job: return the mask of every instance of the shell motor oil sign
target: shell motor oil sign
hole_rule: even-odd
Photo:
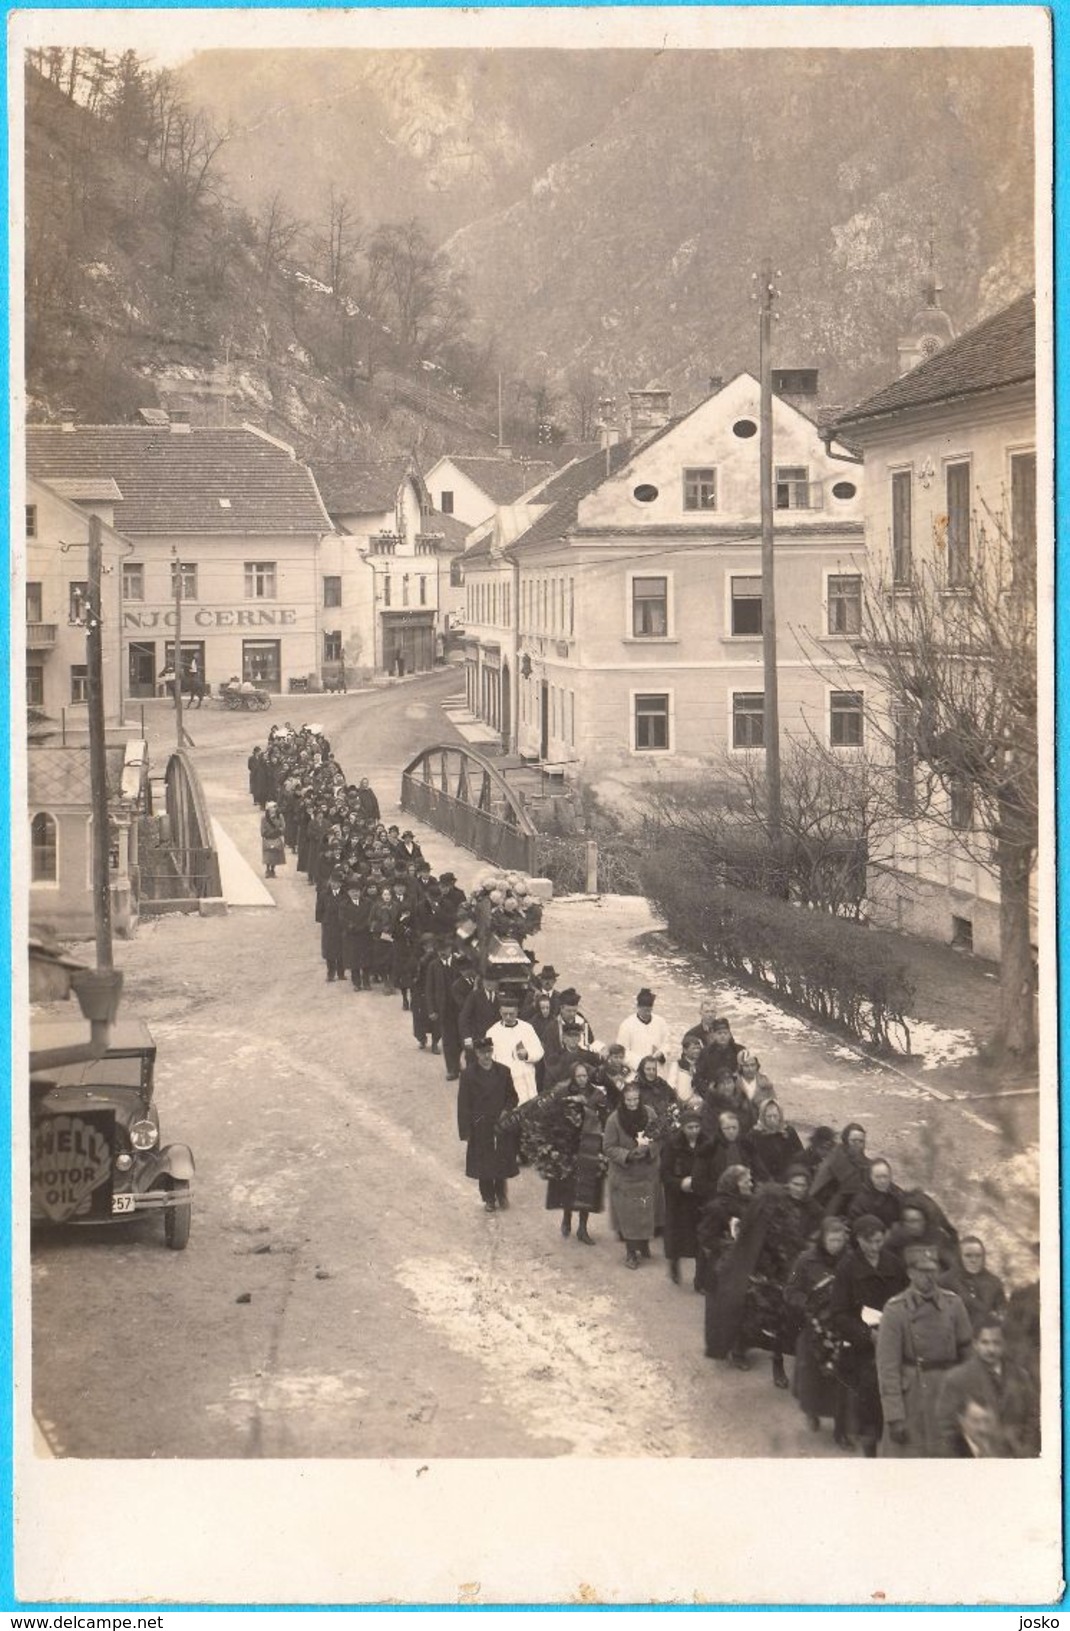
[[[107,1111],[81,1111],[74,1113],[42,1117],[35,1122],[32,1133],[31,1186],[34,1209],[56,1223],[78,1216],[79,1220],[111,1217],[111,1191],[113,1114]]]

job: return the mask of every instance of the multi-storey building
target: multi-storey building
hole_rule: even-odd
[[[508,717],[516,750],[590,781],[636,782],[666,767],[675,775],[707,769],[714,754],[762,750],[763,702],[758,382],[742,373],[679,419],[670,417],[668,392],[631,392],[630,439],[572,464],[526,498],[529,520],[481,569],[466,556],[469,601],[485,576],[492,621],[513,628],[509,683],[499,688],[499,725]],[[827,448],[815,423],[779,398],[774,401],[775,531],[780,717],[784,735],[811,736],[847,752],[865,743],[865,682],[851,670],[851,638],[859,632],[864,548],[860,470],[843,449]],[[513,573],[512,595],[493,585],[508,565]],[[486,710],[482,690],[472,705]]]
[[[275,692],[318,674],[322,625],[320,549],[334,531],[309,470],[296,459],[292,449],[252,427],[201,429],[178,421],[167,426],[30,426],[27,431],[28,476],[87,503],[129,544],[121,569],[123,658],[127,695],[144,698],[158,693],[160,672],[175,660],[176,580],[180,573],[183,662],[196,658],[201,673],[213,686],[236,675]]]
[[[1037,536],[1036,379],[1035,299],[1030,293],[943,348],[839,419],[836,432],[863,450],[871,593],[909,598],[918,578],[953,602],[979,568],[1005,571],[1020,551],[1035,556]],[[947,805],[947,820],[915,819],[913,772],[900,776],[901,815],[893,867],[870,881],[879,920],[996,958],[1000,944],[1000,889],[995,867],[984,863],[967,791]],[[909,752],[909,723],[903,722],[903,741]],[[998,540],[1011,543],[1011,549],[991,547]]]

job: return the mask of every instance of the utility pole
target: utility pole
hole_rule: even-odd
[[[772,263],[767,260],[762,263],[758,279],[760,390],[760,475],[763,665],[764,674],[763,733],[766,779],[767,829],[771,845],[779,852],[782,824],[776,622],[775,615],[775,558],[773,468],[772,331],[772,308],[776,293]]]
[[[172,544],[172,554],[174,577],[175,623],[174,654],[173,666],[174,672],[174,693],[176,728],[176,746],[180,751],[186,744],[193,745],[192,740],[185,731],[183,719],[182,678],[183,665],[182,658],[182,564],[178,556],[177,546]]]
[[[502,373],[499,369],[498,376],[498,447],[500,452],[503,444],[503,384]]]
[[[93,814],[93,898],[97,967],[105,971],[113,968],[110,871],[110,825],[108,804],[103,674],[102,618],[102,543],[100,518],[92,514],[89,519],[88,558],[88,585],[86,615],[87,668],[87,697],[91,799]]]

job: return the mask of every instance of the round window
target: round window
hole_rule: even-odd
[[[754,421],[749,419],[740,419],[733,424],[733,434],[742,439],[749,439],[756,435],[758,427]]]
[[[639,503],[648,504],[653,502],[659,497],[659,490],[654,484],[644,483],[636,486],[633,491],[633,496]]]
[[[856,485],[849,481],[841,481],[834,484],[832,488],[832,493],[833,497],[839,500],[849,500],[855,497],[857,490]]]

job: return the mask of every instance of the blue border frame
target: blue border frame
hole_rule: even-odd
[[[1061,275],[1060,227],[1070,205],[1070,160],[1065,158],[1070,120],[1070,0],[1050,0],[1054,81],[1054,300],[1056,440],[1055,518],[1070,510],[1070,491],[1061,412],[1070,392],[1067,376],[1070,291]],[[0,1376],[6,1384],[0,1392],[0,1441],[7,1451],[0,1460],[0,1613],[137,1613],[134,1604],[55,1604],[17,1600],[15,1595],[13,1541],[13,1310],[9,1276],[0,1290]],[[583,1613],[673,1612],[726,1613],[787,1612],[1061,1613],[1070,1603],[1070,1582],[1059,1602],[1046,1604],[944,1605],[787,1605],[778,1603],[738,1605],[582,1605]],[[1056,547],[1055,570],[1056,608],[1056,822],[1070,818],[1066,782],[1070,772],[1070,728],[1065,724],[1070,695],[1062,658],[1070,639],[1070,567],[1064,567]],[[578,1611],[566,1605],[362,1605],[282,1604],[254,1606],[168,1603],[143,1605],[149,1612],[373,1613]],[[10,671],[0,666],[0,853],[10,854],[11,830],[10,723]],[[323,1],[257,0],[257,4],[184,4],[182,0],[163,0],[155,7],[128,0],[106,0],[109,11],[259,9],[332,11],[343,8]],[[1061,1183],[1063,1337],[1062,1376],[1064,1402],[1062,1443],[1064,1476],[1070,1454],[1070,1380],[1066,1245],[1070,1228],[1070,1199]],[[0,881],[0,988],[8,994],[0,1015],[11,1058],[11,867]],[[4,121],[0,175],[0,288],[9,287],[9,206],[7,125]],[[0,1263],[11,1264],[11,1167],[0,1161]],[[1060,1079],[1069,1041],[1070,999],[1060,977],[1058,1006]],[[375,4],[403,9],[466,9],[464,0],[372,0]],[[572,6],[576,0],[475,0],[485,9]],[[1070,894],[1070,845],[1057,846],[1057,896],[1064,901]],[[10,577],[0,574],[0,636],[10,651]],[[698,9],[717,9],[724,3],[765,9],[779,0],[667,0]],[[21,7],[4,0],[5,27],[0,49],[5,101],[7,81],[7,21]],[[7,391],[0,400],[0,429],[6,449],[10,447],[10,397]],[[1070,1169],[1070,1133],[1060,1117],[1060,1172]],[[1059,915],[1057,930],[1058,960],[1070,954],[1070,928]],[[52,0],[31,10],[85,10],[84,0]],[[10,1127],[10,1068],[0,1089],[0,1104]],[[1064,1570],[1070,1553],[1070,1528],[1064,1491]],[[971,0],[982,6],[1028,5],[1030,0]],[[794,5],[855,4],[855,0],[789,0]],[[619,0],[582,0],[587,8],[615,6]],[[954,0],[914,0],[914,4],[945,6]]]

